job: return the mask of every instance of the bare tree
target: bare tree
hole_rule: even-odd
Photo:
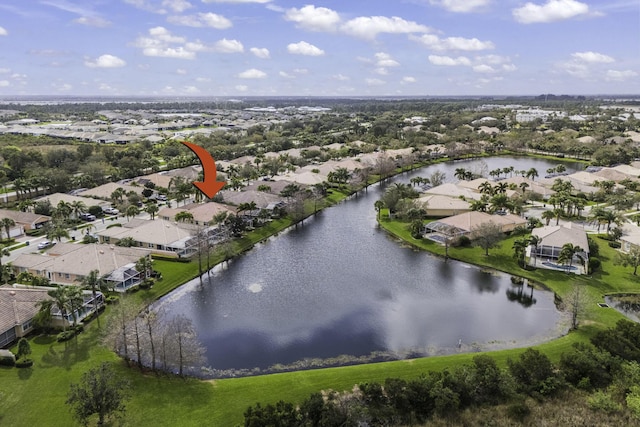
[[[580,321],[585,315],[589,301],[584,285],[574,284],[573,287],[563,299],[563,307],[571,315],[571,329],[577,329]]]
[[[494,248],[504,237],[501,227],[497,224],[491,221],[480,224],[472,229],[472,238],[474,245],[478,246],[485,250],[485,255],[489,256],[489,249]]]
[[[163,354],[165,362],[165,366],[169,365],[177,368],[179,376],[183,375],[185,368],[201,363],[204,359],[204,355],[205,349],[199,341],[196,334],[192,321],[183,315],[178,315],[169,320],[166,330]]]

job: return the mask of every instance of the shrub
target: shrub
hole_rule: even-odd
[[[592,273],[596,271],[601,268],[601,263],[600,259],[596,258],[590,258],[588,262],[588,270],[591,274]]]
[[[97,217],[101,217],[103,216],[103,212],[101,207],[96,205],[92,206],[89,206],[88,210],[88,214],[89,213]]]
[[[626,400],[627,406],[633,415],[636,419],[640,419],[640,386],[633,386],[630,394],[626,396]]]
[[[27,368],[33,366],[33,362],[34,363],[32,359],[18,359],[20,360],[16,361],[15,366],[18,368]]]
[[[471,241],[469,237],[465,235],[461,235],[463,236],[460,236],[452,242],[452,246],[455,247],[470,247],[472,242]]]
[[[616,241],[609,241],[608,244],[611,248],[617,249],[621,248],[621,243]]]
[[[518,402],[512,404],[508,406],[507,411],[508,416],[513,419],[521,423],[523,422],[526,417],[530,415],[531,411],[528,405],[524,402]]]
[[[15,364],[15,355],[11,352],[8,350],[0,350],[0,366],[14,366]]]
[[[602,411],[609,414],[622,410],[622,406],[613,399],[611,395],[603,391],[596,391],[587,399],[587,403],[590,409],[598,411]]]
[[[56,338],[57,342],[62,342],[67,341],[73,338],[76,334],[76,332],[72,329],[65,331],[59,333]]]
[[[120,223],[112,223],[114,224],[110,224],[105,228],[108,229],[114,227],[122,227],[122,224]]]
[[[105,300],[107,304],[114,304],[118,302],[119,300],[119,296],[115,295],[108,295]]]

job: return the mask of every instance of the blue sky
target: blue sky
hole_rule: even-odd
[[[587,94],[640,94],[640,0],[319,0],[313,3],[277,0],[0,0],[0,96],[17,95],[142,96],[391,96]]]

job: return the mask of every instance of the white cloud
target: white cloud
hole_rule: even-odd
[[[10,86],[10,82],[6,80],[0,80],[0,87],[6,87]]]
[[[492,0],[430,0],[430,3],[444,8],[452,12],[460,12],[464,13],[473,11],[486,6],[490,4]]]
[[[457,66],[461,65],[466,66],[471,66],[471,62],[468,57],[460,56],[456,58],[447,56],[429,55],[428,58],[431,63],[435,65],[442,66]]]
[[[548,0],[544,5],[539,5],[529,2],[519,8],[514,9],[512,13],[516,21],[524,24],[537,23],[545,23],[569,19],[581,15],[589,14],[589,5],[575,0]]]
[[[207,77],[198,77],[194,80],[199,83],[207,83],[211,82],[211,78]]]
[[[9,68],[0,68],[0,74],[7,74],[11,72],[11,69]]]
[[[163,6],[168,8],[174,11],[179,13],[183,12],[183,11],[193,7],[193,5],[189,2],[185,0],[163,0],[162,5]]]
[[[577,60],[589,63],[609,63],[614,62],[613,58],[607,55],[590,51],[585,52],[577,52],[570,55]]]
[[[57,83],[52,83],[52,87],[57,91],[63,92],[68,91],[69,91],[74,88],[73,87],[71,84],[65,83],[59,83],[55,82]]]
[[[403,77],[401,82],[404,83],[415,83],[417,81],[416,78],[415,78],[411,76],[406,76],[404,77]]]
[[[169,47],[161,48],[153,47],[145,48],[142,53],[146,56],[159,57],[171,58],[180,59],[195,59],[196,56],[194,51],[190,51],[181,46],[176,48]]]
[[[393,59],[392,59],[391,55],[381,52],[379,52],[374,55],[376,59],[376,65],[379,67],[396,67],[400,65],[398,62]]]
[[[497,70],[490,66],[491,65],[484,64],[480,64],[472,67],[473,71],[480,73],[495,73]]]
[[[186,75],[188,73],[186,69],[179,68],[176,70],[176,74],[181,75]]]
[[[384,68],[385,67],[375,68],[374,71],[375,73],[381,75],[388,75],[389,73],[388,69]]]
[[[6,29],[0,26],[0,36],[4,36],[8,35],[8,33]]]
[[[236,85],[235,88],[238,92],[244,92],[248,91],[249,87],[245,85]]]
[[[398,17],[373,16],[371,17],[359,17],[348,21],[341,26],[341,30],[350,35],[364,39],[373,40],[379,33],[400,34],[421,33],[428,32],[430,28],[412,21],[407,21]]]
[[[232,27],[233,25],[231,21],[223,16],[213,13],[200,13],[196,15],[189,15],[171,16],[167,18],[167,21],[173,24],[198,28],[201,27],[208,27],[218,29],[226,29]]]
[[[116,56],[108,54],[104,54],[94,60],[85,60],[85,66],[92,68],[116,68],[125,66],[126,62]]]
[[[290,74],[284,71],[280,71],[279,74],[281,77],[290,79],[294,79],[295,77],[295,75]]]
[[[225,38],[215,43],[215,51],[222,53],[240,53],[244,52],[244,48],[241,42],[234,40],[229,40]]]
[[[250,52],[257,57],[263,59],[269,59],[270,57],[270,53],[268,49],[266,48],[260,48],[252,47],[251,49],[250,47]]]
[[[184,88],[183,86],[182,92],[186,94],[199,94],[200,92],[200,90],[195,86],[185,86]]]
[[[386,84],[387,83],[383,80],[375,78],[367,78],[366,80],[365,78],[365,83],[370,86],[378,86]]]
[[[247,70],[242,72],[237,75],[237,77],[244,79],[259,79],[264,78],[268,75],[266,73],[260,70],[256,69],[249,69]]]
[[[630,70],[619,71],[617,70],[607,70],[606,75],[606,80],[611,81],[623,81],[638,76],[638,72]]]
[[[333,75],[332,78],[339,81],[347,81],[351,79],[349,77],[342,74],[335,74],[337,75]]]
[[[489,41],[482,41],[476,38],[448,37],[443,39],[436,35],[430,34],[425,34],[419,37],[410,37],[414,40],[418,41],[430,49],[438,51],[454,50],[465,51],[477,51],[494,49],[494,44]]]
[[[102,28],[110,26],[111,22],[103,18],[95,16],[83,16],[72,21],[74,22],[86,26]]]
[[[310,56],[321,56],[325,54],[323,50],[311,44],[304,41],[301,41],[297,43],[292,43],[287,46],[287,51],[292,54],[296,54]]]
[[[330,9],[322,7],[316,7],[312,5],[307,5],[299,9],[293,8],[288,10],[285,14],[284,19],[288,21],[295,22],[299,28],[301,28],[312,31],[324,31],[331,32],[335,31],[340,20],[338,13]]]
[[[184,37],[172,35],[170,31],[163,27],[159,26],[158,27],[154,27],[148,30],[149,35],[155,39],[165,42],[170,43],[183,43],[187,40]]]

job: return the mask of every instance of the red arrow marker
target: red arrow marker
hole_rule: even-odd
[[[179,141],[195,153],[200,160],[203,168],[204,178],[204,182],[193,182],[193,185],[209,198],[213,198],[224,186],[225,182],[216,181],[217,171],[215,161],[209,152],[202,147],[185,141]]]

